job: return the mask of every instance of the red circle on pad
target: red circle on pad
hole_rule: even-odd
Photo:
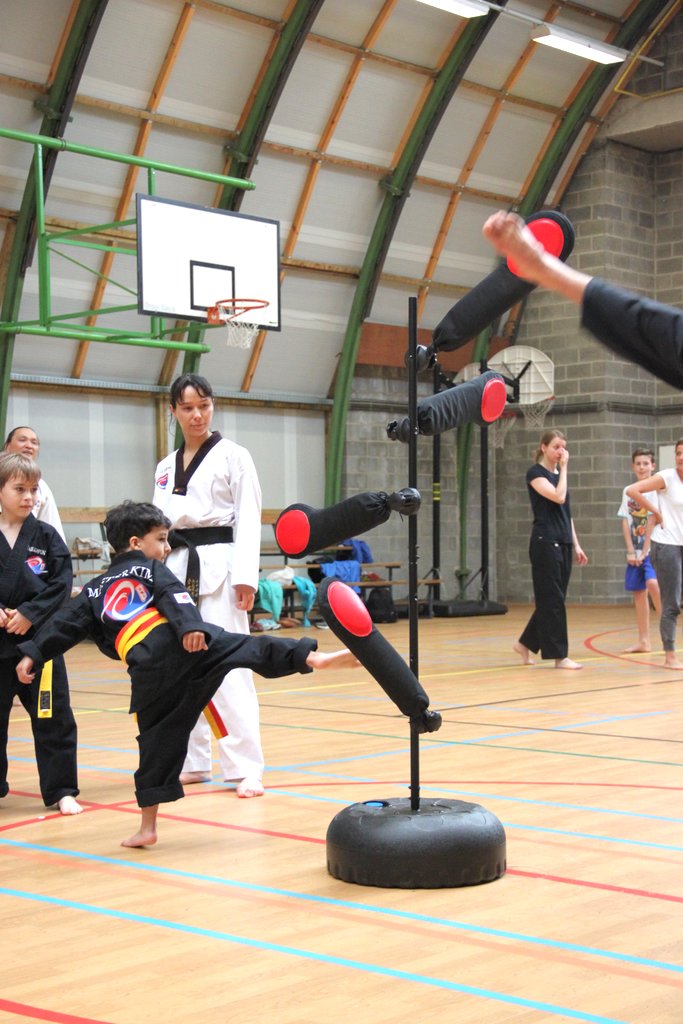
[[[498,378],[488,380],[483,390],[480,409],[482,419],[489,423],[498,419],[501,415],[504,409],[507,399],[507,392],[506,387],[502,379]]]
[[[535,237],[551,255],[558,257],[564,248],[565,238],[561,225],[556,221],[549,218],[541,217],[527,224],[528,228]],[[516,265],[512,259],[507,259],[508,270],[519,276]]]
[[[369,635],[372,631],[372,621],[367,609],[357,594],[348,586],[340,581],[336,580],[330,583],[327,590],[327,600],[333,613],[341,625],[348,631],[356,636],[363,637]]]
[[[276,539],[279,546],[285,553],[293,555],[304,550],[310,540],[310,525],[308,517],[302,510],[296,509],[283,514],[277,522],[275,530]]]

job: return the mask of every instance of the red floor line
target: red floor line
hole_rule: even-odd
[[[627,662],[657,669],[663,669],[663,663],[646,660],[642,660],[631,655],[620,653],[611,652],[595,646],[595,641],[602,637],[611,635],[622,632],[624,630],[609,630],[585,638],[583,642],[586,648],[599,655],[611,658],[615,660],[623,660]]]
[[[568,878],[536,872],[531,872],[515,869],[508,869],[507,874],[516,876],[540,879],[582,887],[585,887],[631,895],[641,896],[647,898],[673,902],[683,903],[683,896],[677,896],[672,894],[656,893],[651,891],[603,883],[592,882],[584,880]]]
[[[506,874],[513,877],[524,877],[580,887],[585,887],[607,892],[614,892],[667,902],[683,903],[683,897],[670,894],[599,882],[590,881],[508,867]],[[325,845],[327,840],[323,838],[214,821],[160,813],[159,818],[165,820],[205,826],[273,838],[285,839],[317,845]],[[137,813],[137,808],[120,807],[121,810]]]
[[[108,1024],[104,1021],[88,1017],[83,1017],[40,1008],[0,998],[0,1009],[12,1014],[37,1020],[52,1022],[52,1024]]]

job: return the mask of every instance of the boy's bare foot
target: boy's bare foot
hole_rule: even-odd
[[[665,652],[665,660],[664,667],[668,669],[677,670],[683,670],[683,663],[679,660],[674,652]]]
[[[59,811],[63,815],[75,815],[80,813],[83,811],[83,807],[79,804],[73,796],[68,795],[61,798],[58,802]]]
[[[240,798],[253,798],[263,796],[264,792],[264,788],[260,779],[246,777],[239,782],[236,789],[236,795]]]
[[[347,649],[345,648],[338,651],[327,653],[316,651],[311,651],[306,660],[307,665],[315,670],[319,670],[331,668],[356,668],[361,667],[361,662]]]
[[[531,655],[530,650],[524,645],[518,641],[513,644],[513,650],[521,656],[524,665],[533,665],[535,662]]]
[[[140,829],[131,837],[122,841],[121,846],[129,848],[139,848],[154,845],[157,841],[156,821],[158,810],[158,804],[147,807],[141,808],[141,822]]]
[[[568,658],[556,659],[555,662],[555,669],[562,669],[579,670],[583,668],[583,665]]]
[[[192,772],[182,772],[179,777],[179,781],[181,785],[187,785],[211,781],[212,777],[210,772],[194,771]]]
[[[651,647],[649,643],[641,642],[624,649],[623,653],[651,653]]]

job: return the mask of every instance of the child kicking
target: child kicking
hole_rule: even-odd
[[[130,712],[137,714],[139,765],[135,773],[136,797],[142,816],[139,830],[120,844],[126,847],[147,847],[157,842],[156,824],[159,804],[180,799],[185,795],[179,780],[192,727],[229,670],[246,666],[268,679],[316,669],[358,667],[359,663],[347,649],[328,654],[317,652],[317,641],[307,638],[297,640],[233,634],[203,621],[189,593],[163,562],[170,549],[168,542],[169,519],[154,505],[126,501],[110,510],[103,525],[115,553],[108,569],[85,585],[80,594],[54,616],[33,639],[21,644],[17,676],[22,683],[33,684],[34,676],[50,658],[64,653],[84,638],[91,638],[105,656],[125,662],[131,681]]]
[[[46,808],[57,805],[62,815],[79,814],[83,809],[77,801],[77,728],[70,704],[68,680],[63,659],[58,653],[40,680],[26,680],[30,686],[19,686],[15,672],[20,656],[19,645],[34,634],[68,600],[72,585],[71,555],[66,545],[52,525],[37,520],[32,513],[39,493],[40,470],[34,462],[20,454],[1,453],[0,461],[0,798],[9,792],[7,751],[9,723],[14,696],[18,694],[31,722],[41,795]]]

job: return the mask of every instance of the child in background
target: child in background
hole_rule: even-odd
[[[661,601],[659,587],[649,555],[651,530],[654,524],[650,513],[629,496],[625,487],[617,516],[622,520],[622,529],[626,547],[625,589],[633,594],[638,633],[638,642],[626,648],[624,653],[645,653],[651,650],[649,631],[649,600],[651,599],[657,615],[661,614]],[[655,471],[655,455],[652,449],[638,446],[632,453],[632,469],[637,482],[650,478]],[[656,496],[650,500],[656,501]]]
[[[14,696],[18,694],[31,722],[41,794],[46,807],[57,805],[63,815],[79,814],[83,809],[75,799],[79,792],[77,781],[77,727],[70,704],[68,680],[63,659],[57,655],[43,678],[27,687],[18,685],[15,669],[20,658],[19,644],[32,636],[69,599],[72,583],[71,555],[65,543],[54,527],[36,519],[33,513],[39,490],[40,470],[34,462],[21,454],[1,453],[0,461],[0,798],[9,792],[7,747],[9,722]]]
[[[142,813],[140,830],[120,844],[126,847],[147,847],[157,842],[156,823],[159,803],[173,801],[185,796],[179,778],[193,726],[227,672],[236,667],[247,667],[269,678],[333,667],[359,667],[358,661],[347,649],[328,654],[317,652],[317,641],[306,638],[296,640],[233,634],[202,620],[193,599],[175,575],[162,562],[170,551],[168,540],[169,519],[154,505],[127,501],[110,510],[104,522],[106,535],[115,552],[109,568],[84,586],[81,593],[47,623],[35,638],[19,646],[23,656],[16,669],[20,682],[33,685],[34,674],[48,659],[65,652],[87,636],[94,641],[104,655],[126,663],[132,686],[130,712],[137,715],[139,766],[135,774],[137,801]]]

